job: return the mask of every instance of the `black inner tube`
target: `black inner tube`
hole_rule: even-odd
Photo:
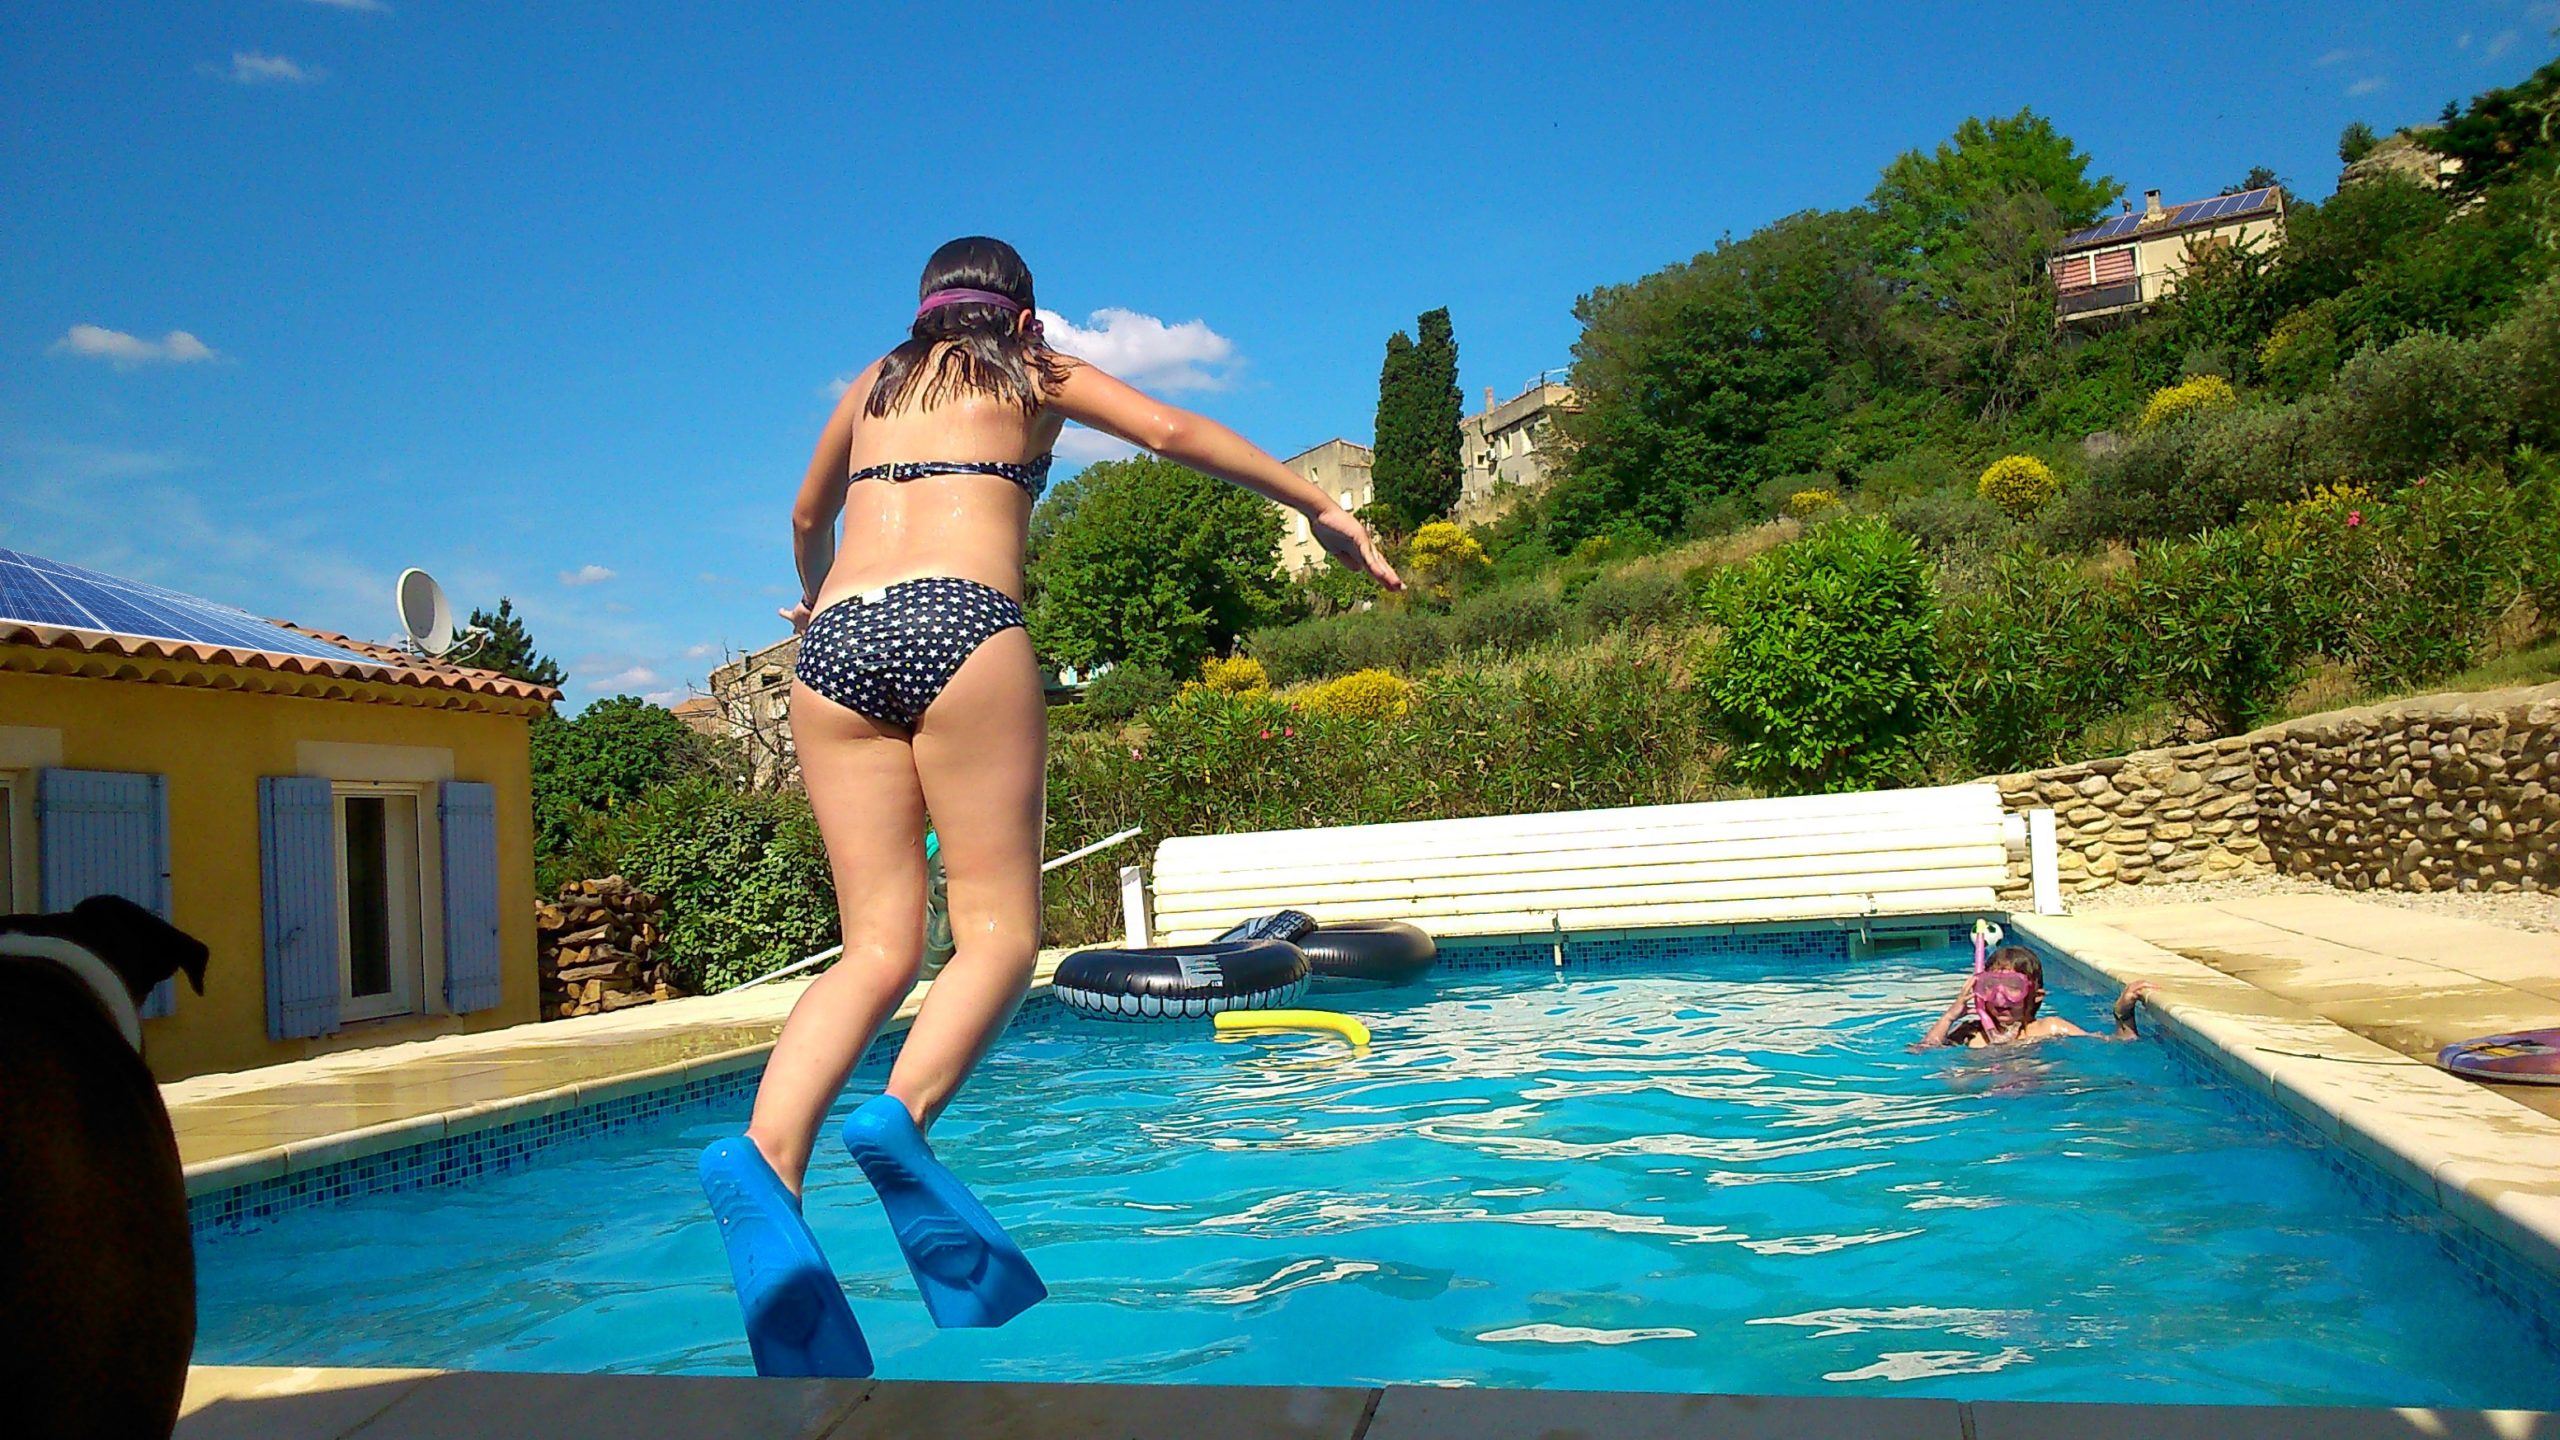
[[[1303,993],[1310,972],[1308,958],[1296,946],[1280,941],[1244,941],[1172,946],[1144,950],[1100,949],[1076,952],[1060,962],[1052,981],[1053,993],[1073,1010],[1111,1018],[1201,1018],[1224,1010],[1278,1008],[1293,1002]]]
[[[1408,983],[1430,970],[1437,960],[1436,941],[1420,928],[1401,921],[1327,923],[1298,941],[1315,975],[1331,979]]]

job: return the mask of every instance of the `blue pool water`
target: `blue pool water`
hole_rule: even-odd
[[[2154,1042],[2061,1044],[2006,1057],[1905,1053],[1968,960],[1951,952],[1853,965],[1748,958],[1564,976],[1536,969],[1453,975],[1408,990],[1319,997],[1368,1020],[1376,1044],[1356,1058],[1331,1040],[1102,1025],[1054,1013],[1011,1035],[936,1133],[937,1146],[1026,1245],[1053,1297],[999,1332],[933,1330],[866,1188],[828,1137],[807,1207],[889,1377],[1264,1383],[1462,1382],[1514,1386],[2097,1400],[2560,1406],[2560,1365],[2424,1237],[2380,1216],[2303,1144]],[[378,1195],[203,1242],[201,1362],[743,1372],[749,1368],[717,1240],[694,1187],[695,1152],[743,1122],[743,1108],[684,1112],[461,1187]],[[2102,999],[2063,991],[2058,1009],[2095,1028]]]

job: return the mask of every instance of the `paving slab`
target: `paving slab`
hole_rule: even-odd
[[[2560,1440],[2560,1417],[2542,1412],[2357,1409],[2322,1407],[2240,1407],[1993,1402],[1970,1404],[1971,1440]]]
[[[872,1382],[640,1375],[450,1372],[426,1379],[362,1427],[360,1440],[494,1440],[498,1437],[539,1437],[543,1440],[642,1440],[642,1436],[689,1440],[818,1440],[860,1403]]]
[[[1359,1388],[882,1381],[827,1434],[827,1440],[916,1440],[920,1437],[983,1437],[987,1440],[1149,1440],[1355,1440],[1377,1392]]]
[[[338,1440],[374,1419],[438,1372],[428,1370],[197,1366],[190,1370],[175,1440]]]
[[[1965,1440],[1961,1406],[1955,1401],[1856,1397],[1770,1397],[1629,1392],[1589,1392],[1397,1386],[1386,1390],[1363,1440],[1528,1440],[1827,1440]]]

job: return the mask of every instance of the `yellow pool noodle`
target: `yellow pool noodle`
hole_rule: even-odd
[[[1367,1046],[1371,1034],[1361,1022],[1349,1016],[1331,1012],[1299,1009],[1270,1010],[1226,1010],[1213,1015],[1214,1030],[1221,1032],[1306,1029],[1334,1032],[1354,1046]]]

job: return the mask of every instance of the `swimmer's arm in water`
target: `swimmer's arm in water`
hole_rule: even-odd
[[[1341,565],[1367,575],[1389,591],[1403,590],[1403,581],[1383,557],[1363,525],[1331,497],[1231,429],[1211,419],[1158,401],[1090,364],[1070,361],[1049,405],[1064,416],[1307,515],[1312,535]]]
[[[1949,1037],[1957,1022],[1965,1016],[1972,997],[1973,981],[1969,976],[1954,1000],[1933,1024],[1921,1040],[1912,1047],[1914,1051],[1950,1045]]]
[[[858,375],[844,392],[823,430],[797,496],[792,512],[794,556],[802,591],[799,602],[778,612],[798,633],[806,626],[817,594],[834,562],[836,521],[845,504],[852,432],[879,372],[877,360]]]
[[[2137,981],[2127,986],[2117,999],[2113,1008],[2116,1029],[2104,1038],[2117,1041],[2129,1041],[2139,1038],[2137,1027],[2137,1002],[2154,987],[2147,981]],[[2054,1038],[2092,1037],[2093,1033],[2064,1018],[2054,1016],[2039,1018],[2028,1026],[2021,1038],[2030,1041]]]

